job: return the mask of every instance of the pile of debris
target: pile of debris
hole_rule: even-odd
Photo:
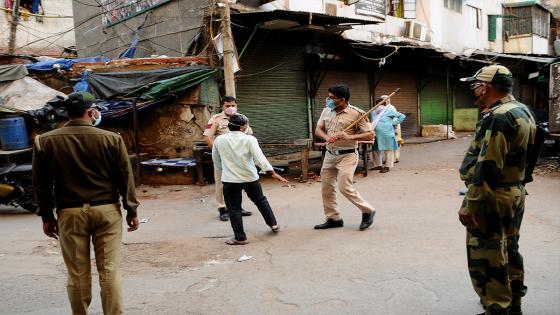
[[[544,176],[549,176],[560,177],[560,161],[558,160],[543,160],[542,163],[537,164],[536,169],[535,167],[534,173],[535,175]]]

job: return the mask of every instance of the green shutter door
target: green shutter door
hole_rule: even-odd
[[[488,15],[488,41],[494,41],[496,40],[497,30],[497,15]]]
[[[264,36],[253,39],[254,45],[250,46],[241,60],[242,71],[236,73],[237,81],[237,98],[240,112],[248,116],[254,134],[260,142],[276,142],[289,143],[296,139],[308,138],[308,129],[306,87],[304,67],[304,55],[303,42],[296,39],[287,40],[280,34],[269,33]],[[267,154],[276,154],[283,150],[268,150]]]
[[[451,105],[450,103],[449,114],[446,113],[447,106],[446,97],[446,83],[444,78],[436,77],[429,78],[424,78],[420,81],[423,88],[420,92],[420,117],[421,125],[428,125],[447,124],[451,124],[453,118],[452,113]]]

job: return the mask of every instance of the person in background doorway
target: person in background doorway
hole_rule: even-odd
[[[400,150],[404,141],[402,137],[402,131],[401,124],[397,122],[398,118],[394,118],[395,129],[395,133],[398,147],[395,149],[394,154],[394,163],[399,163],[400,155]],[[388,100],[385,104],[388,108],[397,112],[399,112],[398,111],[395,106],[391,103],[391,100]],[[387,95],[383,95],[379,98],[382,99],[387,97]]]
[[[212,149],[214,141],[218,136],[229,133],[228,123],[231,116],[237,113],[237,107],[236,98],[229,96],[225,96],[222,101],[223,111],[213,116],[208,122],[207,127],[203,134],[205,140],[208,146]],[[219,216],[220,220],[225,221],[229,221],[229,214],[226,208],[223,193],[223,188],[221,178],[221,170],[214,165],[215,196],[216,203],[218,208]],[[253,134],[252,129],[248,125],[244,132],[249,135]],[[252,216],[251,212],[242,209],[242,216]]]
[[[381,173],[389,172],[393,166],[395,159],[394,153],[398,148],[397,138],[395,132],[395,126],[400,124],[406,118],[403,114],[396,111],[388,99],[385,104],[380,106],[371,113],[371,119],[373,127],[375,131],[375,140],[373,152],[373,159],[374,169],[380,170]],[[387,98],[387,95],[383,95],[376,100],[376,104]]]

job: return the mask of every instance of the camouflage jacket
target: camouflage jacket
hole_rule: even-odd
[[[490,107],[476,126],[476,133],[464,158],[460,170],[461,178],[468,188],[466,195],[467,210],[472,213],[483,200],[496,189],[501,187],[515,185],[524,179],[527,162],[527,152],[534,148],[536,128],[535,122],[528,109],[525,105],[515,100],[514,96],[507,96]]]

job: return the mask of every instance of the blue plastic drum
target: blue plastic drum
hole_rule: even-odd
[[[12,117],[8,118],[0,118],[0,144],[2,149],[7,151],[14,150],[23,149],[29,147],[29,143],[25,122],[23,117]]]

